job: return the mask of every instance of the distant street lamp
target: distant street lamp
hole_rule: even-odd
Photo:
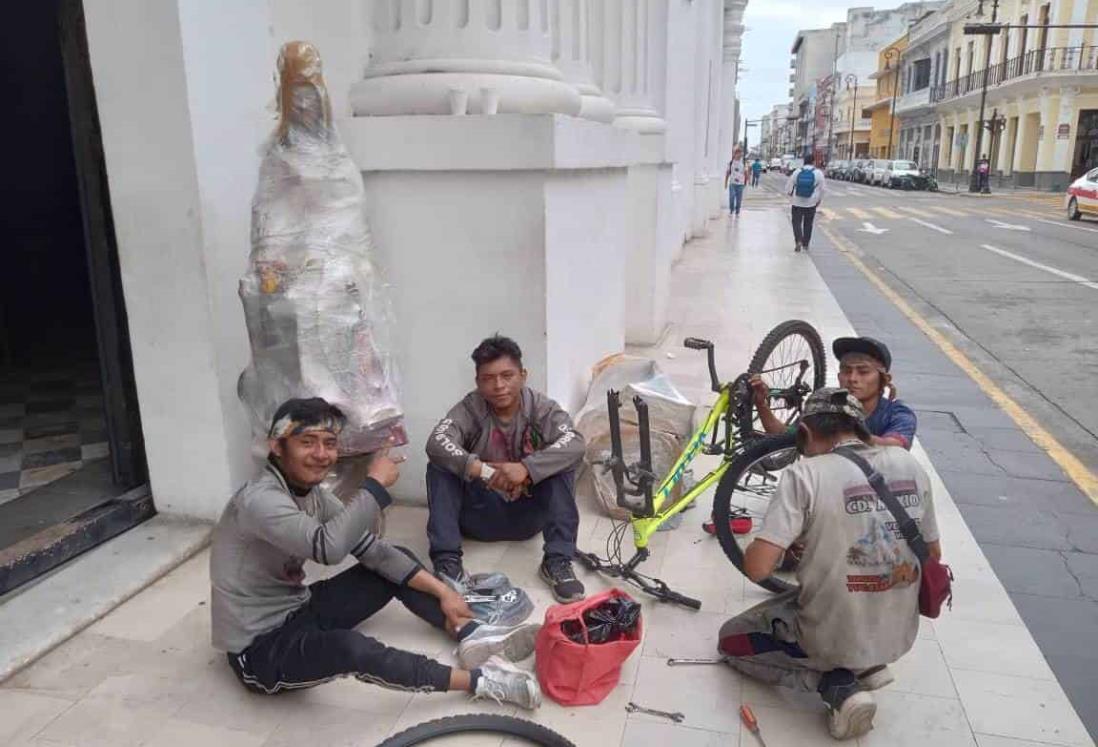
[[[893,151],[893,142],[895,113],[896,101],[900,83],[900,76],[902,64],[902,50],[895,46],[887,48],[882,52],[885,59],[885,71],[890,70],[891,60],[896,59],[896,67],[893,74],[892,83],[892,96],[890,122],[888,150],[888,158],[895,158]]]
[[[851,111],[851,127],[848,158],[854,159],[854,121],[857,104],[858,76],[854,73],[850,73],[844,78],[846,89],[849,92],[853,86],[853,103]]]

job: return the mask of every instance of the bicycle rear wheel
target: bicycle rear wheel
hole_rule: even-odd
[[[748,366],[748,374],[759,374],[771,390],[789,390],[789,396],[776,399],[771,402],[771,410],[783,423],[791,424],[800,416],[806,395],[824,386],[826,377],[826,356],[824,346],[819,334],[810,323],[799,320],[790,320],[780,324],[770,331],[760,344]],[[738,402],[737,423],[741,438],[747,440],[767,435],[761,426],[750,391]]]
[[[735,458],[717,486],[712,513],[716,534],[726,555],[740,571],[744,573],[744,552],[761,527],[761,521],[766,512],[782,471],[796,460],[795,436],[790,433],[767,438],[757,439]],[[797,588],[792,572],[777,571],[774,575],[758,583],[761,587],[777,593]],[[751,519],[751,532],[736,535],[732,530],[731,519],[745,516]]]

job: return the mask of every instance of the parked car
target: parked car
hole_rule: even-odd
[[[905,160],[896,160],[888,162],[888,166],[883,179],[883,185],[893,189],[901,188],[914,189],[914,178],[920,176],[920,171],[918,167],[914,162]]]
[[[783,170],[786,175],[790,175],[805,164],[803,158],[792,158],[787,161]]]
[[[842,180],[844,177],[848,162],[844,160],[837,160],[828,164],[827,168],[825,171],[825,176],[830,179]]]
[[[890,161],[883,159],[873,159],[867,169],[867,181],[870,185],[879,186],[883,186],[885,182],[885,176],[890,166]]]
[[[1069,220],[1079,220],[1083,215],[1098,216],[1098,167],[1081,176],[1068,187],[1066,197],[1066,207]]]
[[[782,160],[780,157],[776,157],[769,160],[768,168],[770,171],[781,170],[782,164]]]

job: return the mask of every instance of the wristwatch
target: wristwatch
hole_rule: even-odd
[[[496,469],[485,463],[481,463],[480,479],[486,483],[490,481],[492,477],[495,473]]]

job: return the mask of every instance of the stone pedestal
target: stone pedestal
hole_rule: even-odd
[[[435,0],[431,2],[365,2],[369,22],[371,59],[362,80],[352,86],[350,100],[355,116],[376,115],[494,113],[556,113],[579,115],[582,96],[575,86],[565,81],[552,60],[551,18],[548,2],[502,2],[490,0]]]

